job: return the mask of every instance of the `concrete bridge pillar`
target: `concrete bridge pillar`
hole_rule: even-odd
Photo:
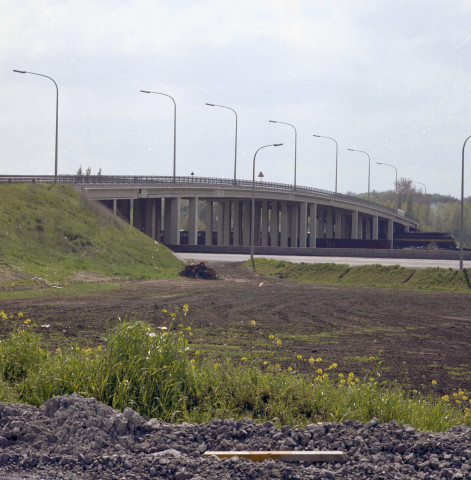
[[[335,213],[335,218],[334,235],[336,239],[341,239],[343,230],[342,227],[342,214],[341,210],[337,210]]]
[[[340,238],[345,239],[349,238],[348,237],[348,218],[346,214],[344,213],[345,214],[341,215],[341,233]]]
[[[206,200],[206,205],[205,226],[206,230],[205,235],[205,244],[208,245],[212,245],[212,241],[213,219],[213,202],[210,200]]]
[[[266,201],[262,201],[262,210],[261,214],[262,220],[261,232],[262,230],[261,241],[261,245],[264,246],[268,246],[268,233],[269,219],[268,202]]]
[[[372,239],[374,240],[378,240],[379,236],[379,217],[377,216],[373,216],[372,221]]]
[[[328,209],[326,213],[326,238],[329,239],[333,238],[334,234],[333,227],[333,213],[331,209]]]
[[[117,199],[113,199],[113,213],[116,217],[117,213]]]
[[[312,248],[316,248],[317,230],[317,204],[313,203],[312,202],[309,206],[309,247]]]
[[[155,214],[156,216],[155,209],[156,209],[155,204],[155,199],[150,199],[146,199],[145,214],[145,234],[149,236],[155,240]]]
[[[260,235],[261,213],[261,206],[260,202],[255,201],[255,214],[254,221],[255,219],[254,226],[255,230],[254,231],[254,246],[259,246],[260,244]]]
[[[390,242],[391,242],[391,249],[393,249],[393,242],[394,228],[394,224],[393,220],[388,220],[388,230],[387,237]]]
[[[358,210],[354,210],[352,213],[352,231],[351,238],[355,240],[360,238],[359,235],[359,219]]]
[[[191,197],[189,200],[189,237],[188,239],[189,245],[198,245],[198,197]]]
[[[271,205],[270,218],[270,232],[271,246],[280,246],[279,235],[279,219],[278,202],[274,201]]]
[[[223,245],[227,245],[226,246],[230,245],[231,222],[231,202],[228,200],[224,202],[224,209],[223,214],[224,212],[223,223]]]
[[[218,201],[217,204],[217,244],[218,246],[223,245],[224,225],[224,202],[222,201]]]
[[[306,201],[300,204],[299,223],[299,247],[306,248],[307,244],[307,232],[308,224],[307,205]]]
[[[289,226],[288,209],[288,205],[286,201],[281,201],[281,243],[281,247],[288,247],[288,236]]]
[[[241,204],[239,200],[235,200],[233,203],[233,246],[237,246],[241,245],[241,221],[240,217],[241,211],[241,207],[240,209]]]
[[[297,247],[298,245],[299,220],[299,208],[297,204],[295,205],[291,205],[289,210],[290,220],[290,229],[291,247]]]
[[[164,243],[172,245],[180,245],[180,212],[181,200],[179,196],[175,198],[165,198],[164,215]]]
[[[365,229],[366,227],[365,235],[365,239],[370,240],[372,239],[372,218],[369,218],[369,217],[365,219]]]
[[[132,226],[134,226],[134,199],[130,199],[129,202],[129,224]]]
[[[243,200],[242,228],[243,246],[250,246],[250,240],[251,218],[251,200]]]

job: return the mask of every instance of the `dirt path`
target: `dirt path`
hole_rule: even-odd
[[[134,316],[161,325],[163,316],[162,309],[172,310],[186,303],[191,308],[186,320],[193,325],[195,347],[231,355],[237,359],[251,347],[257,352],[267,353],[268,336],[271,332],[283,341],[277,353],[280,363],[302,369],[308,368],[308,362],[296,362],[296,355],[322,357],[324,366],[336,361],[340,371],[360,373],[369,368],[368,358],[383,352],[384,378],[397,380],[421,391],[429,391],[432,380],[437,380],[436,392],[450,394],[460,387],[471,391],[471,295],[439,292],[419,292],[388,289],[309,285],[258,277],[242,264],[216,262],[211,265],[218,272],[219,280],[213,281],[196,280],[146,281],[129,283],[119,290],[85,297],[68,297],[3,301],[0,308],[10,313],[22,311],[40,325],[51,325],[41,330],[52,346],[61,345],[66,341],[95,344],[100,342],[107,326],[116,322],[117,317]],[[248,326],[251,319],[256,321],[255,335]]]

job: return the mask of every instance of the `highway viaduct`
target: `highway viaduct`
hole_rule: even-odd
[[[57,181],[71,185],[91,199],[100,201],[131,224],[156,240],[163,240],[164,244],[182,251],[199,245],[237,252],[245,251],[250,245],[252,190],[252,181],[188,176],[184,177],[150,176],[59,175]],[[255,183],[253,191],[255,206],[255,247],[261,249],[298,251],[315,249],[320,247],[349,248],[393,248],[394,232],[418,228],[418,221],[399,211],[353,196],[313,188],[260,181]],[[0,183],[53,183],[54,176],[4,176],[0,177]],[[181,208],[185,202],[189,217],[187,232],[183,237],[180,230]],[[205,207],[205,214],[201,220],[198,215],[200,205]]]

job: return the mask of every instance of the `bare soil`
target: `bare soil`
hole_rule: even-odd
[[[207,262],[217,272],[218,280],[187,279],[142,281],[125,283],[120,289],[83,296],[57,296],[53,298],[4,300],[1,306],[7,313],[23,312],[38,324],[45,338],[52,348],[72,342],[95,344],[101,343],[106,330],[120,318],[135,316],[159,326],[164,320],[163,308],[171,311],[188,303],[190,311],[185,321],[193,327],[193,348],[239,359],[244,352],[265,355],[270,348],[268,336],[271,332],[283,341],[275,356],[281,363],[306,371],[310,368],[308,362],[296,361],[296,356],[322,358],[322,368],[335,361],[339,371],[365,375],[372,364],[367,358],[382,354],[383,378],[397,380],[407,388],[416,389],[424,393],[434,390],[438,394],[450,394],[461,388],[471,392],[471,294],[339,286],[323,286],[297,283],[276,279],[268,279],[252,273],[249,267],[239,263]],[[256,320],[255,329],[249,326],[250,320]],[[437,386],[432,386],[432,380],[436,380]]]

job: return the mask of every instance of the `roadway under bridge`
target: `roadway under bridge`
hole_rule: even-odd
[[[56,179],[60,183],[66,183],[87,194],[89,198],[100,201],[131,224],[151,237],[178,251],[223,251],[243,252],[250,246],[251,232],[252,198],[254,202],[254,247],[260,251],[274,251],[306,252],[321,248],[393,249],[394,233],[418,229],[418,221],[402,212],[356,197],[314,188],[275,183],[215,178],[199,177],[72,175],[61,175]],[[53,183],[54,176],[0,176],[0,183]],[[187,228],[181,229],[182,209],[188,216]]]

